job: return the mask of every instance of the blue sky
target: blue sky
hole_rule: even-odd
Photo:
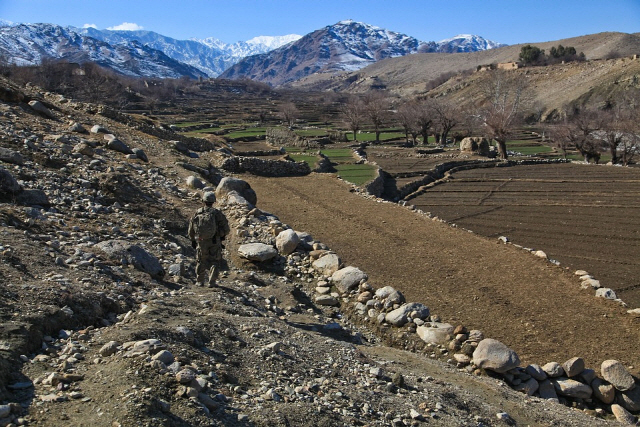
[[[305,34],[346,19],[351,19],[409,35],[424,41],[437,41],[460,34],[476,34],[491,40],[509,44],[550,41],[606,31],[640,32],[640,0],[466,0],[433,1],[429,0],[333,0],[311,1],[279,0],[181,0],[0,0],[0,19],[30,23],[43,22],[81,27],[87,23],[101,29],[117,27],[125,23],[130,28],[141,28],[179,39],[214,37],[228,43],[249,39],[261,35]]]

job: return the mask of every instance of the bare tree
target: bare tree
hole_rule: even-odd
[[[587,162],[594,161],[598,164],[600,157],[601,145],[599,141],[594,137],[594,133],[602,128],[602,115],[593,107],[585,107],[582,109],[575,109],[565,113],[565,120],[563,124],[558,127],[556,143],[565,145],[567,147],[572,146],[579,151]]]
[[[640,155],[640,89],[634,88],[626,91],[623,101],[627,111],[623,125],[623,130],[625,135],[620,146],[622,159],[622,164],[626,166],[632,163],[634,157]]]
[[[361,128],[365,114],[365,110],[364,103],[358,98],[352,97],[345,103],[341,105],[340,110],[341,115],[348,129],[352,131],[354,135],[354,141],[357,141],[357,133]]]
[[[614,165],[618,163],[618,148],[621,144],[623,139],[624,133],[622,130],[624,121],[624,112],[618,105],[608,111],[602,113],[603,117],[601,129],[593,134],[594,138],[600,141],[603,147],[608,150],[611,156],[611,161]]]
[[[458,110],[455,105],[448,101],[439,99],[438,101],[434,99],[430,107],[433,112],[434,121],[439,131],[439,140],[441,144],[446,146],[449,132],[459,123],[461,118]]]
[[[401,104],[396,111],[396,119],[405,132],[405,140],[408,145],[409,141],[409,135],[413,135],[413,142],[415,146],[418,130],[417,112],[419,104],[415,101],[412,101]]]
[[[389,102],[386,96],[379,92],[371,92],[364,97],[364,110],[367,117],[374,129],[375,135],[375,142],[380,142],[380,138],[381,130],[388,116]]]
[[[282,118],[289,128],[293,128],[294,125],[299,115],[299,111],[293,102],[286,102],[280,106],[279,114],[281,118]]]
[[[428,144],[428,138],[430,133],[430,129],[432,128],[437,118],[433,100],[428,98],[419,102],[416,108],[416,121],[417,129],[423,140],[423,144]]]
[[[500,157],[505,160],[508,158],[506,143],[519,119],[519,113],[523,103],[526,84],[525,76],[519,73],[508,71],[497,70],[491,72],[490,77],[483,86],[483,90],[485,99],[484,104],[480,107],[478,115],[486,127],[488,136],[496,140]]]

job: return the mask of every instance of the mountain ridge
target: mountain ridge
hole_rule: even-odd
[[[147,77],[176,78],[186,75],[192,78],[204,77],[204,74],[195,68],[171,58],[160,51],[146,46],[138,42],[131,42],[114,46],[94,38],[82,35],[68,28],[52,24],[20,24],[13,26],[0,27],[0,53],[7,57],[9,62],[18,65],[37,65],[47,58],[60,59],[81,63],[91,61],[125,75],[137,77]]]
[[[356,70],[384,58],[401,56],[419,52],[441,51],[454,52],[490,48],[501,45],[478,36],[455,37],[441,42],[424,42],[410,36],[351,20],[346,20],[311,33],[325,32],[327,38],[321,46],[299,41],[307,36],[292,34],[281,36],[257,36],[247,41],[228,44],[214,38],[179,40],[148,30],[101,30],[91,27],[82,28],[58,26],[54,24],[14,24],[7,21],[0,22],[0,37],[1,53],[12,63],[26,65],[38,63],[43,57],[62,59],[73,57],[79,60],[87,57],[122,74],[150,77],[179,77],[183,74],[193,78],[204,77],[217,77],[247,57],[250,64],[265,60],[270,61],[270,52],[280,49],[293,49],[284,54],[296,62],[319,60],[320,66],[297,72],[293,69],[293,76],[285,76],[287,81],[303,77],[312,72],[329,70],[333,71]],[[112,59],[117,56],[115,45],[126,45],[142,54],[138,47],[130,44],[135,41],[149,48],[162,52],[168,59],[162,58],[162,64],[147,65],[142,73],[113,63]],[[98,42],[106,43],[101,48],[108,52],[107,58],[100,58],[97,52],[83,55],[80,51],[70,54],[73,44],[68,44],[66,56],[51,47],[59,43],[55,38],[77,39],[76,35],[96,40],[76,44],[79,50],[82,45],[98,46]],[[139,62],[147,62],[157,55],[148,51],[141,57],[131,54]],[[186,65],[172,64],[173,71],[164,70],[170,62],[168,58]],[[30,34],[18,34],[23,25],[31,29]],[[283,74],[283,70],[273,69],[272,74]],[[24,43],[25,39],[37,42],[32,44]],[[60,28],[52,32],[46,28]],[[302,53],[303,58],[294,58]]]
[[[345,20],[312,32],[289,44],[261,55],[246,57],[222,73],[220,77],[233,79],[240,78],[249,78],[277,86],[291,82],[315,73],[333,73],[345,71],[356,71],[383,59],[427,52],[453,52],[491,48],[501,45],[478,36],[455,37],[441,42],[425,42],[407,35],[351,20]]]

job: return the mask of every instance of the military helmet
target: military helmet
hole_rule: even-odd
[[[204,193],[202,197],[202,201],[205,203],[213,203],[216,201],[216,197],[214,192],[208,191]]]

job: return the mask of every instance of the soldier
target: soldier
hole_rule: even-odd
[[[214,192],[205,192],[202,199],[206,206],[197,210],[190,222],[188,232],[189,237],[192,241],[192,245],[197,251],[197,262],[196,267],[197,281],[198,285],[212,287],[216,285],[216,281],[218,277],[222,261],[222,242],[230,230],[226,216],[220,210],[213,207],[216,198]]]

